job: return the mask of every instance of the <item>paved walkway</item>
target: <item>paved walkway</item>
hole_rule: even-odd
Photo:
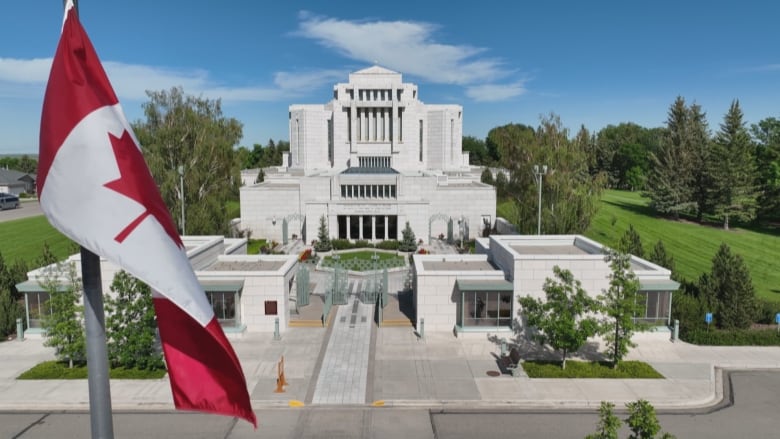
[[[630,352],[629,358],[648,362],[664,375],[666,379],[620,380],[590,379],[540,379],[516,378],[501,372],[496,359],[500,350],[493,337],[483,334],[471,334],[457,339],[451,333],[426,332],[424,339],[418,338],[410,327],[373,327],[376,333],[374,350],[368,349],[372,324],[369,310],[359,303],[354,313],[354,297],[349,305],[340,306],[329,341],[325,339],[327,332],[324,328],[291,328],[277,341],[269,334],[249,334],[232,341],[246,374],[254,408],[288,406],[293,399],[311,405],[364,404],[381,399],[386,406],[497,408],[596,408],[603,399],[619,404],[641,398],[649,400],[658,409],[708,407],[720,401],[723,383],[717,368],[760,369],[780,369],[780,347],[700,347],[680,342],[672,343],[662,334],[641,334],[636,337],[639,346]],[[86,380],[55,380],[23,381],[14,378],[40,361],[54,358],[52,349],[44,347],[40,339],[0,342],[0,410],[88,409],[88,392]],[[156,410],[173,409],[168,379],[157,380],[113,380],[110,386],[114,410]],[[283,355],[285,360],[285,374],[289,385],[284,393],[276,393],[276,366]],[[599,348],[592,343],[583,350],[589,357]],[[353,315],[356,328],[350,328]]]
[[[319,373],[312,401],[315,404],[362,404],[366,402],[367,377],[369,366],[369,356],[371,337],[371,330],[374,325],[373,318],[373,306],[361,303],[356,296],[351,296],[348,305],[339,307],[333,326]]]

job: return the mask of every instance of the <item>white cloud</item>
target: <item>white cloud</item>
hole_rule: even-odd
[[[356,60],[369,63],[374,62],[398,71],[418,76],[434,83],[465,85],[481,82],[488,82],[508,76],[511,72],[505,67],[500,59],[489,57],[482,57],[486,49],[465,45],[455,45],[439,43],[434,38],[434,34],[438,27],[431,23],[408,21],[355,21],[318,17],[305,12],[300,14],[299,28],[295,34],[315,40],[324,46],[336,50],[344,56]]]
[[[264,85],[226,85],[212,79],[208,71],[201,69],[186,70],[109,61],[104,61],[103,65],[118,96],[124,100],[147,100],[146,90],[163,90],[180,85],[187,94],[200,95],[213,99],[220,98],[223,102],[240,101],[276,101],[294,98],[319,87],[331,84],[346,77],[346,72],[334,70],[312,70],[300,72],[276,72],[272,84]],[[22,59],[0,58],[0,96],[20,98],[42,96],[51,66],[52,59]]]
[[[744,72],[765,72],[780,71],[780,64],[767,64],[765,65],[751,67],[741,70]]]
[[[523,81],[507,84],[485,84],[466,87],[466,95],[473,100],[481,102],[488,102],[506,100],[524,94],[526,91]]]

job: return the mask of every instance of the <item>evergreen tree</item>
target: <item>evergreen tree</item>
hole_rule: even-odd
[[[599,308],[599,303],[590,297],[581,285],[580,281],[575,279],[572,273],[568,270],[556,266],[552,268],[556,279],[547,278],[543,287],[546,297],[545,301],[528,296],[519,299],[527,325],[538,330],[535,339],[542,345],[549,344],[552,348],[561,353],[561,367],[565,370],[567,354],[578,350],[587,340],[598,332],[599,323],[595,315]]]
[[[746,329],[751,325],[755,312],[756,306],[755,293],[750,274],[741,256],[731,252],[730,247],[723,242],[712,261],[712,270],[708,280],[702,285],[710,291],[706,292],[716,300],[715,321],[718,327],[724,329]]]
[[[644,257],[644,252],[640,236],[631,223],[618,244],[618,248],[621,252],[636,256],[641,258]]]
[[[780,221],[780,119],[769,117],[751,126],[751,132],[756,144],[756,163],[759,174],[759,219],[773,221]]]
[[[652,252],[649,257],[650,261],[673,272],[674,275],[674,260],[672,256],[668,254],[666,250],[662,240],[659,239],[655,245]]]
[[[486,166],[481,174],[480,181],[485,184],[494,185],[494,181],[492,171],[487,167]]]
[[[610,252],[606,258],[611,267],[610,286],[600,297],[603,305],[603,312],[607,317],[603,329],[609,356],[615,369],[628,352],[628,348],[636,346],[631,340],[632,335],[640,326],[635,320],[636,316],[641,314],[643,310],[641,302],[638,298],[639,282],[630,267],[630,255],[624,253]]]
[[[415,235],[413,231],[410,226],[409,222],[407,220],[405,227],[402,232],[402,239],[399,245],[399,250],[406,252],[413,252],[417,250],[417,243]]]
[[[693,207],[692,198],[692,155],[688,133],[690,113],[682,97],[679,95],[668,111],[666,134],[657,152],[649,154],[652,167],[648,183],[648,195],[651,200],[651,206],[659,213],[671,215],[677,220],[680,213]]]
[[[10,290],[4,287],[0,286],[0,338],[4,338],[16,331],[16,319],[23,316],[23,310],[19,303],[14,299]]]
[[[317,241],[314,246],[316,251],[321,252],[325,252],[331,250],[332,247],[329,235],[327,224],[327,220],[324,214],[320,217],[320,221],[318,233],[318,237]]]
[[[162,356],[157,347],[157,326],[151,291],[147,285],[123,271],[119,271],[114,277],[110,289],[115,294],[106,296],[106,326],[109,360],[114,367],[121,366],[127,368],[154,369],[163,368]]]
[[[703,218],[703,214],[711,210],[710,190],[712,183],[709,167],[710,163],[710,151],[711,147],[710,134],[705,112],[703,112],[700,106],[696,104],[692,104],[689,109],[688,128],[688,135],[691,151],[693,164],[692,169],[691,193],[692,199],[696,206],[697,221],[701,222]]]
[[[45,331],[45,346],[54,347],[56,356],[62,361],[67,360],[71,369],[75,362],[84,362],[86,357],[86,350],[84,328],[82,324],[83,310],[78,304],[81,296],[81,280],[78,276],[75,265],[73,262],[60,264],[50,269],[45,275],[41,286],[49,293],[50,298],[48,302],[51,308],[51,314],[44,317],[42,324]]]
[[[753,145],[743,121],[743,114],[736,99],[726,115],[715,140],[712,152],[711,168],[712,182],[712,196],[715,214],[723,219],[723,229],[728,231],[730,219],[736,219],[742,221],[749,221],[755,218],[757,206],[757,193],[754,182],[756,177],[756,172],[753,154]]]

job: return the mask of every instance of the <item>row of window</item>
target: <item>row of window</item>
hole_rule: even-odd
[[[364,156],[362,157],[358,157],[359,165],[360,167],[369,168],[387,168],[391,167],[391,157],[381,156]]]
[[[341,184],[341,197],[344,199],[393,199],[397,198],[396,185],[347,185]]]
[[[389,101],[393,99],[393,90],[389,89],[359,89],[357,99],[359,101]],[[396,101],[400,101],[403,95],[403,89],[396,89]],[[350,100],[354,99],[354,89],[348,89],[347,92]],[[416,91],[412,90],[413,98],[416,98]]]

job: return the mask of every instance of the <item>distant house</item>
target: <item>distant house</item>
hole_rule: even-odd
[[[16,195],[23,193],[29,193],[31,194],[35,192],[36,174],[29,174],[14,170],[6,169],[0,169],[0,192],[9,193]]]

